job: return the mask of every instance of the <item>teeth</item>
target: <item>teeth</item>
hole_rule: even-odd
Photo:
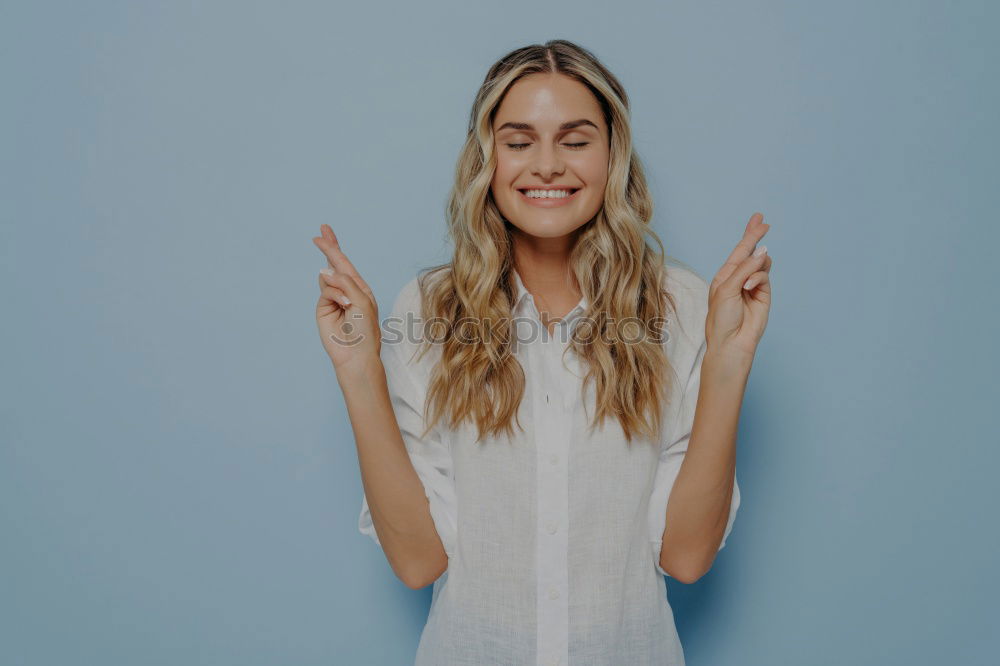
[[[525,195],[531,198],[564,198],[570,195],[571,192],[567,190],[525,190]]]

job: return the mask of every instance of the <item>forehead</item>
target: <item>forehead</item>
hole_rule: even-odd
[[[555,129],[563,122],[580,118],[589,118],[600,128],[604,127],[603,114],[599,103],[594,95],[584,84],[566,75],[555,73],[535,73],[519,79],[507,91],[495,115],[493,124],[495,128],[506,122],[518,122],[531,124],[540,130]]]

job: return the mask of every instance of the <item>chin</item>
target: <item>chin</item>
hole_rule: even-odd
[[[593,215],[584,219],[577,220],[547,219],[543,216],[539,219],[533,215],[526,216],[520,215],[509,215],[501,209],[501,215],[514,227],[522,233],[536,238],[558,238],[566,236],[577,231],[593,218]]]
[[[510,220],[511,225],[518,229],[520,232],[533,237],[542,238],[558,238],[566,236],[575,232],[587,222],[585,221],[576,224],[549,224],[533,222],[526,224],[517,220]]]

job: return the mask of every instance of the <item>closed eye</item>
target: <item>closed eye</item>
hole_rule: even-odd
[[[531,143],[507,143],[506,145],[513,150],[517,151],[522,150]],[[580,142],[576,143],[567,143],[562,145],[570,147],[574,149],[579,149],[589,144],[591,142]]]

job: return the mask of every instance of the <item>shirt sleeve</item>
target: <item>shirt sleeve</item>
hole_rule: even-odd
[[[420,437],[425,425],[423,407],[427,391],[426,378],[427,374],[412,356],[418,345],[412,340],[388,340],[384,336],[380,354],[385,369],[391,402],[409,458],[424,488],[432,518],[447,555],[451,558],[455,550],[457,521],[457,500],[453,475],[453,464],[448,443],[440,428],[436,427],[424,438]],[[405,287],[397,299],[392,315],[398,323],[404,321],[407,308],[413,308],[413,312],[418,312],[419,294],[414,280]],[[362,505],[358,523],[360,532],[369,536],[381,547],[372,519],[366,496],[362,491]],[[404,324],[402,335],[411,327]],[[420,359],[430,358],[430,351]]]
[[[672,415],[673,427],[667,429],[669,433],[662,443],[649,504],[649,525],[653,559],[657,571],[666,576],[670,576],[660,565],[662,538],[666,525],[666,511],[670,493],[677,478],[687,450],[693,426],[695,412],[700,385],[702,364],[707,347],[704,335],[705,316],[707,312],[707,297],[708,285],[698,276],[695,292],[699,306],[704,297],[704,306],[693,308],[695,315],[685,324],[688,333],[699,332],[698,336],[687,349],[695,349],[693,363],[681,365],[688,367],[682,391],[675,394],[676,407],[667,412]],[[724,547],[732,529],[740,501],[740,490],[734,474],[734,482],[729,514],[719,550]],[[682,339],[674,349],[686,348]]]

